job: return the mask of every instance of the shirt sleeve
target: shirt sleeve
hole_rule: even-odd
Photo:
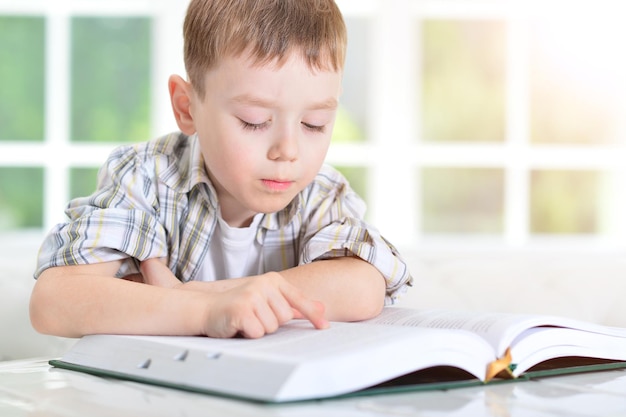
[[[300,263],[309,263],[317,260],[348,256],[356,256],[373,265],[379,270],[386,280],[387,293],[385,301],[387,305],[394,304],[397,300],[412,284],[412,279],[406,263],[393,245],[383,238],[377,229],[363,220],[365,212],[365,203],[349,186],[340,174],[324,170],[317,178],[317,184],[311,189],[310,198],[309,206],[317,208],[310,212],[306,226],[307,234],[301,254]]]
[[[158,220],[158,200],[154,180],[132,147],[124,147],[114,151],[100,171],[98,188],[91,196],[74,199],[69,204],[66,210],[68,221],[54,227],[44,240],[39,252],[35,279],[47,268],[58,266],[99,263],[117,260],[125,260],[117,276],[122,276],[138,271],[136,260],[167,256],[166,235],[165,230]]]

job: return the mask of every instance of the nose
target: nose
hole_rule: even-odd
[[[275,161],[293,161],[298,158],[299,148],[297,135],[295,132],[285,129],[284,131],[280,132],[271,145],[268,151],[268,159]]]

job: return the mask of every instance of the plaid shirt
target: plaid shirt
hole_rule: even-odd
[[[206,173],[197,138],[176,132],[150,142],[121,147],[114,151],[100,171],[98,188],[93,195],[72,200],[65,211],[70,221],[55,226],[45,239],[39,253],[35,278],[44,270],[53,266],[85,264],[124,260],[117,275],[121,277],[138,271],[139,261],[156,257],[166,257],[171,270],[183,282],[196,279],[207,254],[216,225],[218,203],[215,191]],[[357,256],[375,266],[385,277],[387,284],[387,304],[391,304],[413,281],[406,266],[392,245],[382,238],[377,230],[363,221],[365,205],[337,171],[325,164],[311,184],[298,194],[290,204],[281,211],[264,215],[255,237],[262,246],[264,271],[285,269],[317,260],[345,256]]]

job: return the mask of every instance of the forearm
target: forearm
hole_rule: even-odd
[[[326,310],[326,319],[334,321],[357,321],[372,318],[379,314],[384,305],[386,287],[384,278],[374,266],[356,257],[344,257],[327,260],[317,261],[312,263],[292,268],[281,272],[286,279],[297,287],[310,298],[322,302]]]
[[[78,337],[86,334],[107,333],[130,334],[154,334],[189,335],[198,334],[203,330],[198,311],[205,303],[206,294],[141,284],[107,276],[94,274],[68,273],[68,267],[46,270],[38,280],[32,293],[30,309],[33,327],[42,333],[68,337]]]
[[[319,301],[325,306],[325,316],[327,320],[340,321],[357,321],[372,318],[379,314],[384,304],[386,289],[385,281],[382,275],[374,266],[356,257],[343,257],[319,261],[278,272],[289,282],[297,288],[310,299]],[[158,286],[173,287],[204,292],[215,293],[227,291],[242,285],[258,277],[251,277],[221,280],[212,282],[192,281],[182,284],[173,275],[164,263],[154,260],[142,263],[142,270],[145,282]]]
[[[202,291],[192,290],[179,282],[173,286],[173,274],[159,261],[145,263],[151,266],[147,269],[142,267],[146,283],[120,279],[113,276],[119,264],[109,263],[51,268],[40,275],[31,296],[30,313],[33,327],[42,333],[68,337],[78,337],[88,334],[109,333],[124,334],[181,335],[205,335],[213,337],[232,337],[238,334],[254,338],[273,332],[283,324],[297,316],[308,319],[316,328],[325,328],[328,324],[324,317],[324,308],[320,303],[309,299],[278,273],[268,273],[251,280],[241,280],[237,286]]]

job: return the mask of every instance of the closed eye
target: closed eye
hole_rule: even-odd
[[[267,127],[268,123],[269,122],[258,123],[260,124],[251,123],[244,121],[246,120],[239,119],[240,122],[244,130],[257,131]]]
[[[313,125],[308,123],[302,122],[302,124],[306,129],[311,131],[314,132],[323,133],[325,130],[325,125],[317,126],[319,125]]]

